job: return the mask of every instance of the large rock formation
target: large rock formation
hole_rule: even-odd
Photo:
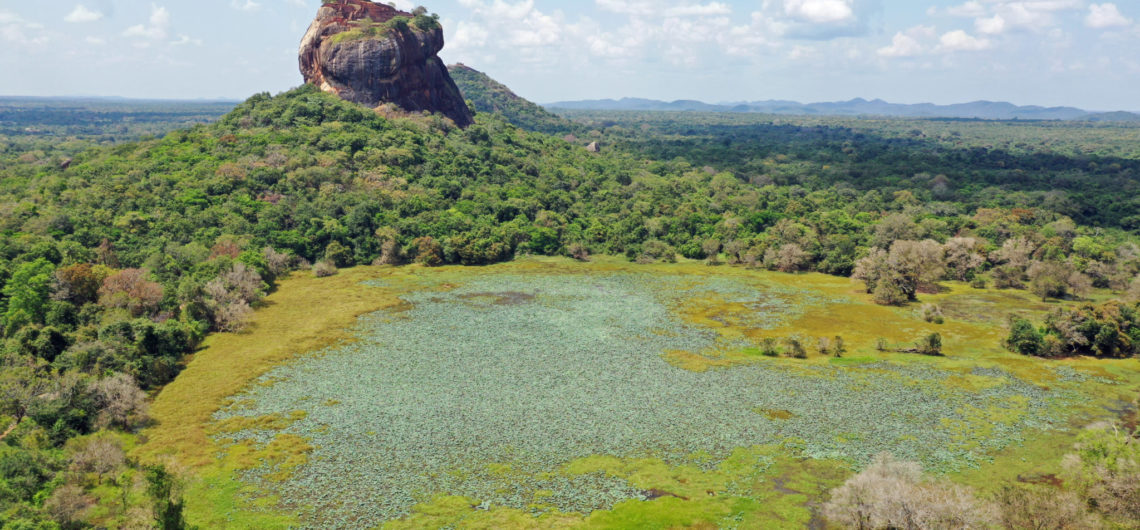
[[[301,43],[299,55],[300,68],[306,82],[317,86],[346,100],[374,107],[391,102],[409,111],[440,112],[463,128],[473,123],[473,117],[457,87],[437,55],[444,45],[442,28],[434,17],[422,14],[414,15],[386,5],[363,0],[325,0]]]

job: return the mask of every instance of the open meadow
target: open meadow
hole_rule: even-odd
[[[1055,476],[1082,425],[1130,412],[1140,380],[1133,360],[1046,360],[1015,355],[1002,348],[1009,314],[1040,318],[1062,302],[1044,302],[1023,291],[975,289],[952,281],[920,300],[943,308],[945,323],[928,323],[916,306],[876,306],[856,281],[817,274],[787,274],[697,263],[637,265],[603,257],[586,264],[558,258],[530,258],[489,267],[356,267],[324,279],[296,273],[268,297],[245,332],[211,335],[180,376],[157,395],[137,456],[165,461],[186,475],[187,522],[205,527],[569,527],[799,527],[823,524],[817,509],[827,493],[882,452],[922,463],[926,472],[986,491],[1004,482]],[[893,353],[932,333],[942,336],[944,357]]]

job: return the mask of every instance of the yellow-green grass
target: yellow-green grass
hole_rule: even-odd
[[[306,460],[307,440],[280,435],[270,444],[228,444],[224,434],[255,426],[215,422],[212,417],[242,389],[280,363],[352,339],[350,331],[358,316],[378,311],[407,309],[399,294],[420,289],[448,289],[476,275],[525,272],[541,274],[635,272],[648,274],[737,277],[757,285],[813,293],[812,302],[793,307],[777,326],[757,326],[747,318],[748,307],[726,302],[714,293],[689,299],[673,308],[687,322],[712,328],[728,339],[801,338],[810,353],[808,359],[765,358],[750,350],[663,353],[677,367],[691,370],[728,369],[741,363],[779,363],[785,366],[864,364],[883,360],[930,364],[962,374],[947,383],[974,390],[994,384],[993,378],[972,374],[976,367],[1000,368],[1019,378],[1043,386],[1068,385],[1088,396],[1074,412],[1070,430],[1029,434],[1026,443],[1001,450],[990,464],[952,474],[951,478],[986,491],[1005,481],[1059,471],[1060,457],[1070,449],[1075,429],[1107,414],[1103,408],[1114,400],[1133,400],[1140,385],[1136,360],[1073,359],[1057,361],[1026,358],[1007,352],[1001,346],[1008,314],[1039,319],[1063,302],[1044,302],[1023,291],[978,290],[961,283],[947,283],[939,294],[922,295],[920,304],[903,307],[876,306],[856,281],[818,274],[793,275],[695,263],[636,265],[605,257],[586,264],[552,258],[534,258],[483,268],[358,267],[321,280],[303,272],[286,279],[259,309],[246,332],[211,335],[180,376],[156,396],[151,412],[157,424],[143,433],[144,442],[132,453],[144,461],[165,461],[188,476],[187,512],[190,523],[212,528],[279,528],[297,523],[277,501],[238,479],[237,473],[268,462],[275,464],[275,478],[283,478]],[[509,508],[473,509],[470,499],[440,496],[418,505],[410,517],[385,525],[394,529],[459,524],[465,527],[508,528],[577,526],[598,527],[679,527],[709,525],[803,527],[811,513],[805,508],[851,472],[837,463],[795,459],[786,451],[768,447],[740,451],[768,451],[776,463],[754,478],[746,496],[707,494],[752,468],[730,459],[712,471],[693,466],[671,466],[659,461],[608,458],[584,459],[568,464],[563,473],[599,471],[626,479],[638,487],[671,493],[649,501],[626,501],[609,510],[583,515],[544,511],[540,517]],[[935,331],[942,335],[946,357],[936,358],[876,351],[879,338],[902,346]],[[815,353],[816,338],[843,336],[847,351],[841,360]],[[1056,379],[1056,365],[1115,383],[1086,382],[1079,388]],[[940,325],[924,322],[920,313],[921,302],[942,305],[948,321]],[[257,418],[256,428],[278,431],[296,417]],[[992,419],[986,409],[969,414],[972,430]],[[363,287],[368,280],[381,280],[379,286]]]

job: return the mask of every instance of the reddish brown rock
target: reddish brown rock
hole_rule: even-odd
[[[299,55],[300,68],[306,82],[351,101],[372,107],[391,102],[408,111],[425,111],[442,113],[462,128],[473,123],[473,116],[463,97],[437,54],[444,46],[443,30],[434,18],[423,15],[417,16],[386,5],[363,0],[330,0],[323,4],[301,43]]]

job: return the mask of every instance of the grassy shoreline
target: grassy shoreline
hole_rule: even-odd
[[[986,382],[970,373],[977,367],[996,367],[1040,386],[1059,385],[1054,367],[1065,366],[1087,375],[1116,380],[1116,385],[1095,384],[1095,396],[1072,413],[1071,430],[1027,434],[1026,442],[997,452],[992,463],[950,474],[954,480],[988,490],[996,484],[994,477],[1010,480],[1054,471],[1081,423],[1107,415],[1103,407],[1137,389],[1136,360],[1075,359],[1056,361],[1023,358],[1004,351],[1000,345],[1004,319],[975,322],[953,319],[942,325],[925,323],[913,307],[897,308],[875,306],[851,280],[815,274],[791,275],[689,263],[638,266],[603,257],[588,265],[555,258],[530,258],[488,267],[396,268],[357,267],[320,280],[300,272],[285,280],[257,311],[252,326],[243,333],[211,335],[181,375],[156,396],[152,412],[157,424],[143,433],[145,441],[134,453],[143,460],[163,460],[190,477],[186,494],[188,521],[207,527],[287,527],[299,523],[277,501],[234,477],[265,462],[290,469],[304,463],[310,448],[303,439],[265,447],[240,444],[224,449],[211,437],[219,433],[213,414],[232,402],[232,396],[273,368],[298,356],[353,340],[350,331],[362,315],[405,306],[400,294],[425,288],[448,290],[474,277],[508,272],[542,274],[635,272],[703,277],[738,277],[776,287],[812,290],[829,303],[790,309],[787,320],[763,330],[742,318],[743,308],[712,295],[693,299],[674,308],[685,322],[712,330],[725,337],[748,340],[799,334],[806,337],[843,335],[850,346],[845,360],[812,354],[807,360],[760,359],[741,351],[710,354],[690,351],[676,367],[699,371],[766,361],[805,367],[868,363],[886,360],[908,364],[924,364],[963,374],[953,382],[966,388]],[[392,527],[428,525],[454,520],[474,525],[525,527],[560,524],[612,527],[624,524],[666,522],[661,517],[689,514],[670,523],[690,525],[763,509],[745,503],[733,508],[721,501],[716,509],[705,500],[686,502],[667,496],[648,501],[631,501],[588,517],[572,514],[547,514],[543,520],[504,508],[472,512],[469,505],[442,497],[421,505],[409,519],[390,523]],[[784,512],[789,519],[802,523],[808,506],[827,490],[776,495],[775,484],[782,475],[810,472],[839,481],[849,472],[842,463],[800,459],[784,449],[768,448],[779,455],[779,473],[758,479],[750,495],[784,503],[799,494]],[[944,293],[923,296],[923,301],[972,310],[980,303],[991,311],[1039,314],[1057,304],[1035,304],[1030,294],[1014,291],[981,291],[950,283]],[[934,359],[877,352],[873,344],[878,337],[904,343],[932,330],[945,336],[947,358]],[[636,481],[647,489],[678,488],[677,476],[697,480],[709,471],[674,469],[662,462],[642,464],[657,469],[656,478]],[[600,469],[611,475],[640,476],[633,461],[608,461]]]

